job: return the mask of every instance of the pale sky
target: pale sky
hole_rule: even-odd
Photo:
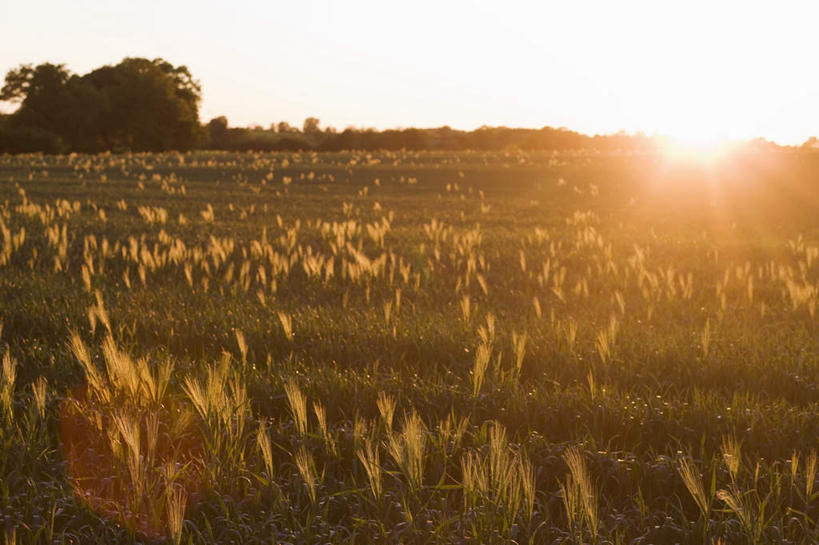
[[[158,57],[187,66],[204,87],[200,113],[203,122],[220,115],[227,116],[231,126],[263,125],[284,120],[299,126],[307,115],[319,117],[322,127],[432,127],[444,125],[468,130],[484,124],[528,127],[563,126],[589,134],[640,131],[697,139],[763,137],[785,144],[796,144],[819,132],[819,38],[814,28],[819,20],[819,3],[806,1],[613,1],[415,0],[411,2],[386,0],[188,1],[130,0],[90,1],[0,0],[0,76],[21,63],[61,62],[78,74],[129,56]]]

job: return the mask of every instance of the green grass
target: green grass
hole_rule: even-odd
[[[819,539],[816,449],[819,429],[819,231],[816,189],[819,153],[785,152],[740,155],[721,165],[674,165],[660,157],[594,153],[470,153],[196,154],[0,157],[0,530],[11,543],[217,542],[390,543],[466,542],[597,543],[814,543]]]

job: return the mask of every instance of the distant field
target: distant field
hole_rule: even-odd
[[[0,157],[0,520],[0,528],[10,543],[128,543],[147,540],[192,543],[501,543],[816,543],[819,539],[819,463],[819,153],[782,151],[740,155],[720,161],[682,162],[657,156],[581,153],[378,153],[188,154]]]

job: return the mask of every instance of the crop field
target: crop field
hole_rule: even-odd
[[[497,152],[103,154],[94,156],[0,156],[0,530],[7,543],[817,543],[819,511],[819,153],[803,151],[751,152],[700,162],[653,155]]]

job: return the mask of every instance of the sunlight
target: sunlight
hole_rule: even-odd
[[[661,147],[663,155],[668,161],[704,164],[710,165],[722,161],[736,149],[736,143],[728,138],[713,135],[703,134],[696,135],[691,134],[686,136],[675,136],[663,138]]]

